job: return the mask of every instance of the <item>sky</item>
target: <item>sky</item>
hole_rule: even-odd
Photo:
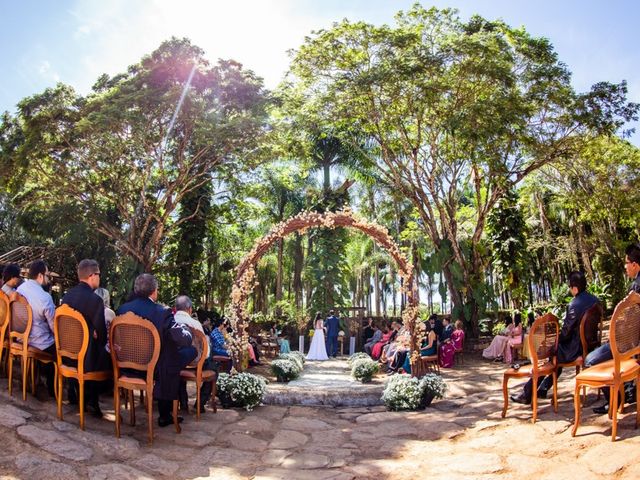
[[[59,82],[70,84],[80,93],[86,93],[103,72],[112,75],[123,71],[172,36],[187,37],[204,50],[211,61],[221,58],[233,58],[263,77],[267,87],[274,88],[286,72],[289,61],[288,50],[297,48],[312,31],[330,27],[333,22],[347,18],[352,21],[363,20],[375,24],[392,23],[396,11],[410,8],[414,0],[149,0],[21,0],[0,0],[0,110],[14,112],[16,104],[24,97],[37,93]],[[524,26],[531,34],[549,38],[561,59],[573,73],[572,83],[577,91],[587,91],[595,82],[628,80],[630,101],[640,102],[640,52],[637,29],[640,18],[640,3],[635,0],[527,0],[444,0],[420,2],[425,6],[458,8],[462,19],[477,13],[489,19],[500,18],[512,26]],[[640,145],[640,132],[630,137],[633,144]]]

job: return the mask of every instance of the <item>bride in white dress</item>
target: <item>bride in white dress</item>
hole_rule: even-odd
[[[314,323],[314,333],[308,354],[306,357],[307,360],[328,360],[325,343],[324,324],[320,313],[318,311]]]

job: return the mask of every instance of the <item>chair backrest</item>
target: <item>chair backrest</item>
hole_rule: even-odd
[[[550,312],[536,319],[530,329],[528,337],[529,347],[529,353],[534,369],[547,362],[553,357],[553,362],[556,363],[555,356],[557,348],[559,333],[559,325],[557,317]]]
[[[121,369],[126,368],[147,372],[147,383],[152,383],[155,367],[159,357],[161,346],[159,334],[153,323],[136,315],[130,311],[122,315],[115,317],[110,326],[109,342],[114,372],[114,378],[119,378]]]
[[[601,344],[600,337],[600,327],[603,316],[603,308],[600,303],[596,303],[583,314],[580,325],[580,337],[584,359],[588,353],[592,351]]]
[[[65,304],[57,308],[54,319],[54,335],[56,347],[56,352],[58,365],[61,365],[63,357],[69,358],[78,362],[77,369],[79,374],[82,374],[84,369],[84,358],[88,349],[89,337],[89,333],[87,324],[82,314]]]
[[[26,352],[28,348],[28,341],[32,325],[32,310],[26,298],[18,293],[10,303],[9,337],[11,343],[18,342],[22,343],[24,352]]]
[[[201,368],[209,355],[209,346],[207,338],[201,331],[188,327],[192,334],[192,346],[197,350],[197,354],[193,361],[189,365],[189,367],[194,368]]]
[[[8,328],[10,315],[9,311],[9,299],[5,293],[0,290],[0,331],[3,332]]]
[[[640,295],[635,292],[631,292],[616,306],[611,320],[610,335],[610,343],[615,365],[616,372],[620,372],[620,361],[630,358],[636,355],[640,354]]]

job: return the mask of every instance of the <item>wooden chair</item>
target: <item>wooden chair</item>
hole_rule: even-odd
[[[572,431],[572,437],[576,434],[580,422],[581,408],[579,397],[580,388],[584,385],[596,388],[610,387],[609,414],[612,419],[612,441],[615,441],[617,432],[618,393],[624,391],[624,382],[635,380],[637,398],[640,399],[640,366],[635,357],[640,354],[640,295],[632,291],[616,306],[611,321],[609,337],[613,359],[586,369],[576,376],[576,382],[574,394],[575,421]],[[636,429],[640,422],[640,402],[636,402]]]
[[[21,357],[23,388],[23,400],[26,400],[26,396],[28,377],[29,372],[31,377],[32,394],[35,394],[36,386],[36,377],[35,367],[36,361],[53,364],[55,369],[54,386],[56,399],[60,393],[57,390],[57,366],[53,355],[27,344],[32,327],[33,316],[31,307],[24,296],[17,294],[10,303],[9,336],[8,375],[8,382],[9,394],[12,395],[12,384],[13,362],[14,357]]]
[[[62,305],[56,309],[54,320],[54,334],[56,345],[56,351],[58,375],[57,380],[58,392],[63,392],[63,378],[75,378],[79,385],[79,402],[80,428],[84,431],[84,391],[85,381],[104,381],[112,377],[112,370],[88,372],[84,372],[84,361],[89,343],[89,330],[83,315],[67,305]],[[63,395],[59,394],[57,400],[57,412],[59,420],[63,420],[62,401]],[[77,367],[66,365],[62,362],[63,357],[71,360]]]
[[[8,352],[9,343],[8,338],[6,335],[9,325],[10,312],[9,303],[10,303],[9,299],[4,292],[0,290],[0,365],[4,357],[5,352]]]
[[[154,383],[154,372],[160,354],[161,344],[159,334],[153,323],[138,316],[131,312],[127,312],[113,320],[110,326],[109,342],[114,372],[114,403],[116,436],[120,438],[120,389],[127,389],[131,403],[130,424],[135,425],[135,409],[133,403],[133,395],[135,390],[146,391],[146,406],[148,418],[148,427],[149,443],[153,444],[153,406],[152,395]],[[174,401],[174,422],[177,433],[181,431],[177,418],[177,401]],[[132,376],[127,371],[123,372],[122,369],[135,370],[146,373],[144,378]]]
[[[538,384],[538,379],[551,374],[553,378],[553,404],[554,412],[557,413],[557,382],[555,353],[557,349],[559,333],[559,326],[557,317],[551,313],[547,313],[534,321],[527,338],[529,348],[531,364],[524,366],[517,370],[510,368],[503,374],[503,390],[504,404],[501,418],[505,418],[508,407],[508,381],[512,378],[531,378],[533,382],[532,395],[532,409],[533,413],[532,422],[535,423],[537,416],[537,401],[536,388]]]
[[[574,361],[565,363],[559,363],[556,367],[561,368],[575,367],[576,371],[576,375],[580,373],[587,355],[590,352],[600,345],[600,340],[599,329],[603,315],[603,308],[601,304],[597,303],[587,310],[583,315],[581,319],[579,329],[582,352],[581,356],[577,357]],[[586,386],[583,387],[583,403],[586,399]]]
[[[216,393],[217,372],[213,370],[203,370],[203,365],[209,355],[209,345],[207,339],[203,333],[195,329],[190,329],[193,337],[193,345],[199,353],[192,363],[185,369],[181,371],[180,376],[182,380],[195,382],[197,391],[196,395],[196,419],[200,420],[200,393],[203,382],[212,382],[212,398],[215,399],[217,392]],[[214,400],[213,405],[214,412],[218,411]]]

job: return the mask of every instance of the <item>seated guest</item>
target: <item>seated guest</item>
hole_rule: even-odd
[[[290,344],[289,340],[285,334],[285,330],[289,330],[285,327],[279,334],[277,338],[277,342],[280,348],[280,352],[281,354],[286,353],[290,353]]]
[[[29,266],[28,279],[17,288],[17,293],[25,297],[32,310],[32,326],[28,341],[29,346],[49,353],[55,357],[56,352],[53,331],[53,324],[55,313],[55,306],[51,295],[43,289],[50,284],[50,277],[47,265],[43,260],[36,260]],[[55,397],[54,380],[54,365],[50,363],[42,366],[48,392],[51,397]]]
[[[2,281],[3,283],[1,288],[4,293],[9,297],[14,293],[15,293],[17,288],[23,283],[23,281],[20,275],[21,273],[20,265],[14,263],[13,264],[9,264],[3,269],[2,276]]]
[[[226,330],[224,319],[220,318],[213,321],[213,328],[210,336],[211,342],[212,355],[219,356],[224,356],[229,357],[229,355],[226,346],[226,341],[224,335],[224,333]]]
[[[111,359],[105,347],[107,342],[107,334],[105,318],[105,308],[102,298],[94,293],[95,289],[99,287],[100,281],[100,269],[97,261],[89,259],[84,259],[77,265],[77,272],[79,283],[64,295],[62,302],[82,314],[89,330],[89,340],[84,362],[84,372],[106,371],[111,369]],[[88,412],[95,417],[102,418],[102,413],[99,403],[100,382],[89,381],[85,383],[85,403]],[[78,382],[74,379],[68,379],[68,394],[69,402],[73,404],[78,402]],[[71,366],[77,366],[77,361],[66,358],[63,361]]]
[[[599,302],[598,298],[586,291],[587,284],[585,275],[581,272],[575,271],[569,274],[568,283],[570,292],[573,298],[567,307],[561,331],[559,333],[557,352],[557,363],[570,363],[583,354],[580,336],[580,325],[582,317],[587,310]],[[534,392],[533,380],[529,379],[524,386],[523,391],[518,395],[511,395],[511,400],[517,403],[530,404]],[[543,379],[539,377],[537,386],[537,398],[546,398],[547,392],[553,385],[553,376],[549,375]],[[562,368],[558,367],[557,372],[557,378],[562,374]]]
[[[451,340],[456,352],[461,351],[464,345],[465,333],[463,329],[463,322],[460,320],[456,320],[455,324],[455,328],[451,336]]]
[[[437,340],[438,338],[439,340],[443,333],[444,329],[443,323],[442,321],[437,314],[433,313],[429,318],[429,322],[431,326],[435,333]]]
[[[158,401],[159,418],[158,423],[161,428],[173,423],[172,412],[172,403],[179,397],[180,373],[198,355],[192,344],[192,335],[188,329],[176,322],[170,310],[156,303],[158,295],[158,286],[156,278],[152,275],[147,273],[137,276],[134,285],[135,298],[121,306],[117,311],[118,316],[131,312],[152,322],[160,334],[161,348],[160,355],[156,368],[156,381],[154,387],[154,396]],[[178,422],[182,421],[182,417],[178,417]]]
[[[511,363],[512,359],[511,352],[511,347],[518,345],[522,343],[522,335],[521,314],[515,313],[513,321],[510,316],[507,316],[507,325],[502,334],[496,335],[489,346],[483,350],[482,356],[487,359],[494,360],[504,360],[505,363]]]
[[[204,330],[200,321],[192,317],[193,313],[193,305],[191,299],[185,295],[181,295],[176,298],[175,305],[175,311],[174,318],[177,323],[184,325],[194,330],[199,331],[204,334]],[[212,382],[204,382],[201,387],[200,392],[200,404],[201,413],[205,412],[205,406],[208,402],[211,396],[212,390]],[[187,411],[188,396],[185,381],[181,380],[179,396],[181,410]],[[209,357],[205,361],[203,365],[203,370],[213,370],[211,355],[210,339],[206,337],[209,347],[210,352]],[[197,401],[194,401],[194,408],[197,408]]]
[[[437,354],[437,336],[435,330],[431,326],[431,322],[425,322],[425,331],[426,335],[421,347],[420,352],[420,357],[429,357]],[[402,369],[407,373],[411,373],[410,356],[411,355],[407,354],[402,365]]]
[[[110,298],[110,294],[108,290],[104,288],[100,287],[95,289],[94,293],[100,297],[103,301],[104,305],[105,325],[107,333],[107,342],[105,346],[105,350],[109,353],[109,341],[108,343],[110,325],[112,321],[116,316],[115,312],[111,309]]]
[[[404,330],[399,333],[395,341],[387,351],[387,356],[386,361],[388,375],[397,372],[399,368],[403,365],[407,354],[410,349],[410,344],[411,336],[409,330]]]
[[[381,339],[372,347],[371,352],[371,357],[375,360],[379,359],[381,355],[383,347],[388,344],[392,337],[396,331],[385,324],[383,334]]]
[[[445,368],[453,368],[455,353],[455,348],[451,341],[451,337],[454,331],[449,318],[444,318],[443,323],[444,327],[442,336],[440,338],[440,346],[439,359],[440,367]]]
[[[450,318],[446,317],[442,319],[443,323],[443,329],[442,334],[438,337],[439,342],[443,343],[449,341],[454,330],[452,325],[451,324]]]
[[[372,338],[375,331],[373,325],[373,320],[372,318],[368,318],[367,323],[363,330],[363,345],[365,344]]]
[[[378,328],[377,324],[373,323],[374,334],[364,346],[364,350],[367,354],[371,355],[373,346],[378,342],[379,342],[382,337],[382,331]]]

